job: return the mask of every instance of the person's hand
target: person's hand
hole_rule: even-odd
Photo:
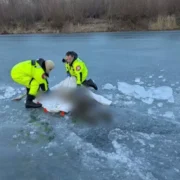
[[[71,77],[70,73],[68,71],[67,73],[67,77]]]
[[[44,93],[49,94],[51,93],[51,91],[48,87],[48,90]]]
[[[62,62],[65,63],[66,63],[66,61],[63,57]]]

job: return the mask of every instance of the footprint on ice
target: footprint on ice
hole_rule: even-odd
[[[174,85],[176,84],[171,84],[172,87],[176,86]]]
[[[116,88],[116,86],[111,85],[113,84],[108,83],[106,84],[102,87],[102,89],[107,90],[115,90]]]
[[[157,78],[163,79],[162,78],[164,77],[162,75]]]
[[[179,82],[176,82],[176,84],[179,84]]]

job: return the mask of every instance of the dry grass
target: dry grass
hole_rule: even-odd
[[[112,25],[109,21],[105,20],[97,19],[87,19],[86,22],[82,23],[75,24],[71,23],[68,23],[64,25],[61,31],[62,32],[66,33],[79,32],[105,32],[109,31],[109,30],[112,26]]]
[[[177,22],[176,21],[176,17],[174,16],[168,16],[164,17],[162,16],[158,16],[157,20],[153,22],[152,20],[149,24],[149,30],[173,30],[178,28]]]
[[[145,29],[160,30],[177,28],[176,20],[180,15],[180,0],[85,0],[22,0],[0,0],[0,32],[25,32],[29,33],[38,32],[74,32],[107,31],[130,30],[138,30]]]

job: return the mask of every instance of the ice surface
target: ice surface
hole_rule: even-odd
[[[120,101],[116,100],[112,103],[115,105],[119,103],[119,102]]]
[[[111,100],[113,99],[113,95],[111,94],[107,94],[103,96],[105,96],[105,97]]]
[[[127,100],[131,100],[133,98],[129,96],[126,97]]]
[[[137,84],[141,85],[145,83],[144,82],[140,82]]]
[[[135,105],[136,103],[132,101],[127,101],[123,102],[124,104],[125,105],[130,106],[131,105]]]
[[[167,118],[174,119],[175,118],[174,113],[170,111],[166,111],[168,112],[164,112],[166,113],[162,116]]]
[[[163,117],[159,117],[167,111],[173,111],[178,122],[180,99],[180,94],[174,93],[175,104],[169,105],[164,101],[154,100],[153,107],[145,104],[141,100],[137,100],[132,96],[132,101],[137,102],[135,106],[126,108],[112,107],[114,117],[115,121],[106,126],[90,126],[79,123],[72,123],[70,116],[68,121],[62,118],[41,113],[41,110],[24,110],[23,101],[19,102],[5,102],[0,99],[2,106],[7,103],[10,107],[5,113],[1,112],[0,129],[1,148],[0,155],[1,162],[0,175],[1,179],[24,179],[44,179],[64,179],[93,180],[157,180],[179,180],[180,174],[179,147],[180,149],[180,125],[170,123],[174,120]],[[110,83],[117,87],[116,81],[123,81],[132,84],[138,84],[134,82],[136,77],[141,77],[141,81],[145,82],[145,85],[140,85],[146,89],[148,83],[152,86],[155,81],[155,88],[164,85],[168,86],[172,83],[180,82],[178,75],[178,68],[180,64],[179,42],[180,32],[158,32],[136,33],[126,32],[122,34],[114,33],[93,34],[85,34],[88,41],[84,39],[84,35],[67,35],[50,37],[49,35],[37,36],[9,36],[1,38],[1,60],[4,68],[1,72],[1,83],[6,83],[9,87],[12,84],[8,75],[8,70],[12,67],[16,60],[12,57],[12,53],[7,52],[8,49],[14,49],[13,53],[14,57],[22,57],[22,53],[30,46],[31,50],[32,54],[43,54],[48,47],[53,47],[53,51],[48,52],[48,56],[57,57],[55,53],[59,51],[59,47],[63,39],[63,50],[70,49],[76,42],[77,50],[83,47],[84,57],[88,49],[92,49],[93,55],[97,59],[91,61],[89,57],[86,62],[92,67],[97,67],[103,64],[103,69],[99,71],[95,68],[92,73],[93,78],[101,83],[103,79],[103,70],[106,71],[112,64],[108,59],[116,55],[116,60],[114,60],[114,72],[109,75]],[[44,125],[39,130],[43,132],[42,137],[33,139],[28,133],[35,132],[34,128],[27,130],[29,125],[39,126],[42,122],[48,122],[52,129],[53,141],[57,142],[57,147],[51,147],[46,150],[39,148],[42,146],[46,146],[49,142],[44,135]],[[58,71],[60,65],[63,69],[63,65],[59,64],[56,70],[51,73],[50,80],[50,87],[60,81],[57,80],[63,78],[63,72]],[[119,104],[127,101],[126,96],[116,90],[103,90],[101,86],[99,91],[92,91],[96,93],[103,91],[114,95],[112,100],[115,100],[115,94],[120,93]],[[112,140],[108,140],[108,135],[113,129],[118,127],[121,129]],[[134,143],[132,137],[135,139],[142,139],[146,145],[142,147],[138,142]],[[152,108],[155,117],[147,116],[147,108]],[[23,135],[15,139],[10,138],[16,133],[23,133]],[[117,135],[125,135],[124,140],[116,139]],[[164,107],[160,108],[156,106],[159,102],[163,103]],[[24,140],[28,143],[23,147],[20,142]],[[20,153],[16,153],[16,144],[19,144],[17,150],[21,149]],[[43,44],[43,48],[31,48],[32,47],[38,47]],[[167,73],[160,72],[161,69],[165,69]],[[150,136],[153,131],[157,137]],[[160,75],[164,75],[162,79],[157,78]],[[154,75],[151,79],[148,77],[154,73]],[[49,157],[49,153],[53,153],[53,156]],[[162,82],[165,77],[167,82]],[[174,59],[172,64],[172,54]],[[4,91],[0,95],[4,96]],[[108,47],[104,45],[108,43]],[[121,56],[121,60],[117,59]],[[119,71],[123,67],[123,71]]]
[[[14,94],[15,96],[16,92],[15,89],[11,87],[7,87],[5,92],[4,95],[5,98],[11,98]]]
[[[119,99],[121,97],[120,94],[116,94],[115,97],[117,99]]]
[[[154,101],[154,99],[150,98],[149,98],[142,99],[143,102],[147,104],[152,104]]]
[[[151,115],[155,114],[154,113],[154,112],[150,107],[148,110],[148,114]]]
[[[164,82],[166,82],[166,79],[161,80]]]
[[[136,83],[140,83],[141,81],[141,79],[140,78],[136,78],[135,81]]]
[[[161,78],[160,79],[164,77],[161,75],[157,78]]]
[[[137,83],[141,85],[142,84],[144,84],[144,82],[142,82],[140,78],[136,78],[135,81]]]
[[[156,87],[146,88],[146,90],[143,86],[137,85],[131,85],[127,83],[123,82],[118,82],[118,89],[120,92],[124,94],[135,98],[141,100],[146,103],[151,104],[153,101],[153,99],[160,100],[167,100],[169,102],[174,103],[173,91],[171,87],[166,86]]]
[[[108,83],[104,85],[102,89],[107,90],[115,90],[116,88],[116,86],[111,85],[113,84]]]
[[[2,90],[4,94],[2,95],[0,95],[0,99],[8,99],[12,97],[16,94],[18,93],[16,92],[20,91],[18,89],[16,90],[10,86],[6,87],[1,87],[1,91]]]
[[[157,106],[159,107],[163,107],[163,103],[158,103]]]

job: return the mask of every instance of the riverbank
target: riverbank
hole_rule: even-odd
[[[20,24],[16,24],[8,26],[1,27],[0,30],[0,34],[20,34],[47,33],[73,33],[100,32],[107,32],[128,31],[134,31],[134,30],[138,31],[147,30],[147,31],[152,30],[156,31],[163,30],[176,30],[180,29],[180,22],[178,18],[174,16],[167,16],[165,17],[161,16],[157,16],[159,17],[153,20],[142,19],[142,20],[135,24],[133,22],[129,21],[116,20],[94,19],[87,19],[82,23],[78,23],[74,24],[70,22],[68,22],[64,23],[61,27],[53,27],[51,23],[36,22],[36,23],[29,25],[31,26],[27,26]]]

